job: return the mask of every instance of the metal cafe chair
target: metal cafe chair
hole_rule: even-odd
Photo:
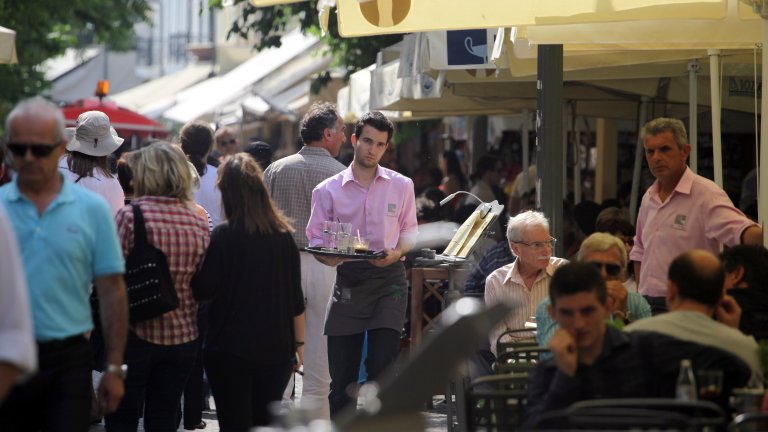
[[[768,430],[768,413],[764,412],[752,412],[740,414],[734,418],[728,426],[728,432],[751,432],[764,431]]]
[[[658,430],[671,431],[687,431],[692,430],[691,418],[685,414],[669,411],[640,408],[614,407],[596,407],[575,412],[571,409],[560,410],[542,414],[531,430],[545,431],[552,430],[613,430],[654,431]]]
[[[476,379],[467,387],[465,395],[466,410],[467,414],[466,419],[467,423],[465,429],[469,431],[483,430],[488,431],[510,431],[518,428],[523,418],[525,410],[528,379],[527,374],[510,374],[483,377]]]
[[[497,357],[497,363],[501,364],[510,363],[529,363],[536,364],[539,360],[541,354],[550,352],[549,348],[544,348],[537,346],[525,346],[527,347],[522,347],[511,349],[499,354]]]
[[[532,338],[522,339],[507,341],[502,341],[505,337],[523,333],[533,334],[533,329],[522,328],[520,329],[511,329],[504,332],[497,338],[495,345],[497,356],[511,349],[526,347],[534,347],[538,346],[537,342]]]
[[[718,428],[725,425],[726,415],[720,406],[710,401],[684,401],[666,398],[617,398],[588,400],[575,403],[565,410],[564,416],[571,425],[564,427],[593,429],[604,428],[620,428],[625,421],[630,428],[634,422],[636,428],[652,429],[661,427],[682,430],[699,430],[703,428]],[[545,414],[540,421],[552,422],[557,419],[557,415],[552,415],[549,419]],[[564,419],[562,414],[559,419]]]

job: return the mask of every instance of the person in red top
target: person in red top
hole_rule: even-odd
[[[125,359],[130,371],[126,379],[126,394],[118,410],[106,418],[106,431],[136,431],[143,410],[145,430],[175,430],[180,397],[196,356],[198,335],[195,304],[189,283],[200,266],[209,241],[208,225],[196,212],[191,195],[191,176],[185,156],[179,148],[166,143],[157,143],[127,155],[127,162],[132,171],[135,196],[132,204],[140,207],[144,219],[149,243],[163,251],[166,256],[180,304],[178,308],[155,318],[137,323],[131,327],[126,348]],[[133,213],[130,205],[117,212],[116,221],[123,252],[126,256],[134,246]]]

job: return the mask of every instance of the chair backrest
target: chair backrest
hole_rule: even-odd
[[[691,418],[685,414],[669,411],[640,408],[612,407],[596,407],[575,411],[569,409],[549,412],[542,415],[532,429],[541,431],[552,430],[628,430],[639,431],[646,430],[685,431],[692,429]]]
[[[498,336],[495,345],[497,356],[511,348],[527,346],[537,346],[537,343],[534,338],[534,334],[532,329],[523,328],[519,329],[513,329],[507,330]],[[517,339],[505,340],[509,337],[517,337]]]
[[[549,348],[544,348],[536,346],[527,346],[508,350],[501,353],[497,356],[497,364],[512,363],[522,363],[526,362],[531,363],[538,363],[541,354],[550,352]]]
[[[735,417],[728,427],[728,432],[741,432],[764,431],[768,430],[768,413],[764,412],[753,412],[749,413],[743,413]]]
[[[587,400],[575,403],[567,410],[571,413],[587,412],[591,410],[609,408],[620,408],[645,409],[683,414],[691,418],[691,424],[698,426],[721,426],[725,424],[726,416],[723,410],[718,404],[708,401],[699,400],[695,401],[687,401],[665,398],[620,398],[618,399],[603,399]]]
[[[526,407],[528,378],[528,374],[510,374],[483,377],[476,379],[467,387],[465,397],[467,412],[467,424],[465,429],[471,431],[481,430],[488,431],[505,431],[516,430],[522,422]]]

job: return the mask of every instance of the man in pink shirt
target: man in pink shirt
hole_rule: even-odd
[[[370,241],[370,251],[382,251],[386,255],[384,259],[347,261],[337,258],[315,257],[326,265],[337,267],[337,277],[326,317],[325,332],[328,338],[328,355],[331,380],[329,397],[331,418],[353,401],[346,389],[357,382],[364,335],[368,331],[368,353],[366,364],[369,380],[375,380],[397,356],[401,331],[404,323],[407,299],[407,283],[402,259],[414,244],[417,228],[414,190],[412,181],[394,171],[381,167],[379,162],[390,144],[394,129],[392,122],[379,112],[369,112],[361,117],[351,138],[355,158],[348,168],[320,183],[312,192],[312,211],[306,231],[310,246],[323,245],[323,221],[338,221],[352,224],[353,235],[367,237]]]
[[[695,174],[685,164],[691,149],[684,125],[680,120],[668,118],[658,118],[646,123],[641,133],[649,168],[656,179],[643,197],[637,220],[637,230],[630,258],[634,262],[639,292],[645,296],[651,306],[654,315],[666,311],[665,299],[668,267],[675,257],[691,249],[702,249],[718,254],[722,244],[730,246],[741,244],[762,244],[763,233],[760,227],[735,208],[726,193],[710,180]]]

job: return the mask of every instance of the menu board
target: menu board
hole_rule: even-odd
[[[480,204],[470,216],[459,228],[442,254],[443,257],[461,258],[466,259],[470,254],[476,245],[478,240],[483,236],[485,232],[499,216],[503,210],[504,206],[499,204],[496,200],[491,203],[486,203]]]

